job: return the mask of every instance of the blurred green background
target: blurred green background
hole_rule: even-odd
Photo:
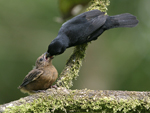
[[[114,15],[124,13],[130,13],[137,16],[139,23],[135,28],[126,28],[112,29],[102,34],[97,40],[90,43],[88,47],[86,53],[87,53],[80,72],[80,75],[74,83],[73,89],[81,89],[86,88],[96,90],[125,90],[146,91],[150,91],[150,23],[150,11],[149,3],[150,5],[150,0],[143,0],[145,1],[138,0],[134,1],[128,0],[112,0],[108,9],[108,15]],[[61,17],[59,0],[0,0],[0,104],[6,103],[20,98],[28,95],[21,93],[17,88],[21,83],[26,74],[31,70],[36,60],[42,53],[46,52],[48,46],[52,40],[56,37],[61,24],[56,21],[56,17]],[[73,48],[70,48],[61,55],[57,56],[53,61],[53,63],[60,73],[64,67],[66,61],[72,53]],[[65,5],[62,7],[66,7]]]

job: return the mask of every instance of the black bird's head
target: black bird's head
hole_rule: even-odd
[[[66,50],[66,46],[61,42],[56,40],[54,41],[51,42],[51,43],[48,47],[46,58],[51,57],[55,55],[58,55],[62,53]]]

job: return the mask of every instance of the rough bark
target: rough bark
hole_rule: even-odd
[[[150,92],[146,92],[126,91],[105,91],[99,90],[99,91],[83,89],[84,90],[69,90],[69,89],[73,84],[72,85],[72,80],[77,78],[79,70],[82,65],[82,60],[84,59],[85,55],[85,51],[88,44],[84,44],[75,47],[74,51],[71,56],[66,65],[60,76],[60,77],[56,83],[59,86],[64,86],[57,89],[50,89],[43,93],[39,93],[29,96],[20,99],[0,106],[0,112],[4,112],[8,113],[9,112],[15,113],[21,112],[19,113],[33,112],[37,112],[37,113],[41,112],[45,113],[46,112],[104,112],[102,113],[109,112],[136,112],[134,113],[141,112],[150,112],[149,107],[150,109]],[[98,9],[106,13],[107,7],[109,4],[109,0],[93,0],[91,6],[86,10]]]
[[[99,112],[125,112],[123,113],[130,112],[136,112],[134,113],[141,112],[150,112],[149,107],[150,109],[150,92],[146,92],[126,91],[121,91],[95,90],[89,90],[85,89],[81,90],[71,90],[61,87],[57,89],[50,89],[43,93],[40,93],[25,97],[20,99],[0,106],[0,112],[12,113],[35,112],[39,113],[40,112],[44,112],[42,113],[49,112]]]

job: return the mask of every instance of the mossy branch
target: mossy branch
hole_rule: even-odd
[[[85,51],[88,44],[84,44],[82,45],[76,46],[74,49],[73,53],[67,62],[65,67],[64,69],[60,75],[59,79],[58,79],[56,84],[59,86],[62,86],[67,88],[69,89],[72,85],[73,87],[73,79],[76,79],[78,75],[80,68],[82,65],[82,60],[84,59],[85,55]]]
[[[150,112],[150,92],[146,92],[126,91],[105,91],[99,90],[101,91],[89,90],[86,89],[82,90],[71,90],[69,89],[73,84],[72,80],[76,78],[77,78],[79,70],[82,65],[82,60],[84,59],[85,55],[85,51],[88,44],[84,44],[82,45],[76,46],[73,53],[67,63],[58,80],[56,84],[59,86],[64,86],[57,89],[49,89],[45,92],[43,93],[39,93],[29,96],[20,99],[0,106],[0,112],[13,113],[15,113],[38,112],[36,113],[43,112],[43,113],[50,112],[101,112],[105,113],[114,112],[125,112],[123,113],[130,112],[136,112],[134,113],[141,112]],[[109,0],[93,0],[91,6],[86,10],[89,10],[98,9],[106,13],[107,7],[109,4]]]
[[[76,79],[80,70],[80,68],[82,65],[82,60],[83,60],[85,56],[85,51],[87,46],[88,46],[87,42],[86,44],[79,45],[75,47],[73,52],[71,56],[66,64],[65,68],[64,69],[61,73],[59,78],[56,84],[58,85],[56,86],[60,86],[68,88],[68,89],[73,86],[73,79]],[[93,0],[92,2],[91,0],[91,4],[90,6],[87,10],[87,11],[95,9],[101,10],[102,12],[106,12],[107,10],[107,6],[109,5],[110,1],[108,0]]]
[[[36,94],[26,97],[20,99],[0,106],[0,112],[13,113],[30,113],[28,112],[35,113],[44,113],[57,112],[55,113],[62,112],[100,112],[104,113],[121,112],[125,113],[128,112],[134,113],[141,112],[147,113],[145,112],[150,112],[150,92],[146,92],[126,91],[105,91],[99,90],[101,91],[89,90],[86,89],[82,90],[71,90],[61,87],[56,90],[57,89],[50,89],[43,93],[40,93]]]

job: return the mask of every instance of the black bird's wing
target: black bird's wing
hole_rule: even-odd
[[[62,27],[67,27],[65,26],[71,25],[84,24],[86,21],[87,19],[89,21],[90,20],[101,15],[104,15],[105,13],[106,12],[102,12],[99,10],[90,10],[92,11],[85,12],[79,15],[78,15],[71,19],[67,21],[63,24],[62,23]]]
[[[100,12],[99,10],[92,10],[92,11],[85,14],[86,15],[85,18],[87,20],[87,24],[86,29],[84,26],[84,31],[82,35],[84,36],[82,37],[89,36],[87,35],[91,34],[103,25],[104,25],[105,22],[107,18],[107,14],[106,16],[104,12]]]
[[[33,70],[29,72],[27,76],[24,78],[23,82],[19,87],[19,88],[24,86],[35,80],[40,76],[41,76],[42,73],[43,75],[43,71],[42,70],[34,69]]]
[[[66,34],[69,38],[71,43],[72,41],[74,44],[78,43],[78,44],[86,42],[86,38],[88,38],[90,34],[91,34],[98,29],[103,25],[104,25],[105,22],[108,16],[106,15],[105,14],[105,13],[98,10],[91,10],[93,11],[89,11],[81,14],[71,19],[63,24],[60,30],[60,34],[62,32]]]

